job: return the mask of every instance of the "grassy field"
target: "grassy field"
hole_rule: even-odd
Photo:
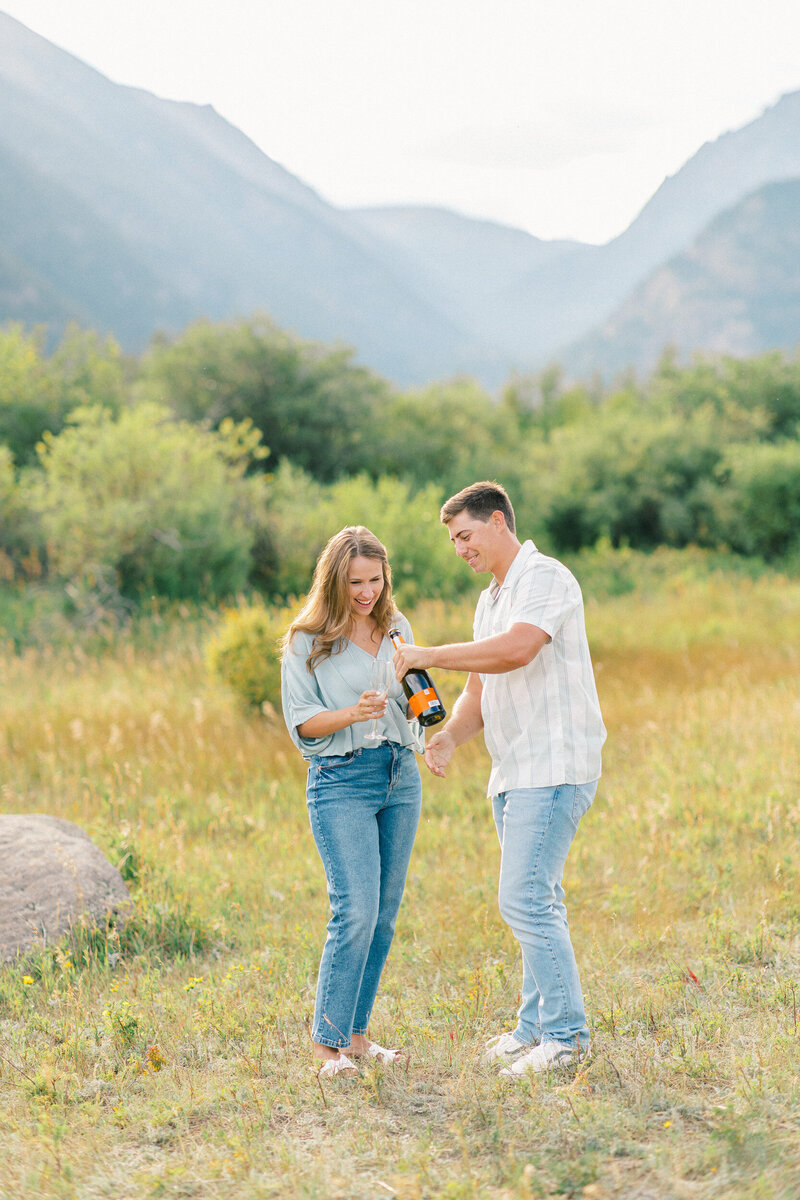
[[[758,579],[677,571],[650,588],[588,604],[587,616],[609,739],[599,797],[579,832],[564,881],[596,1052],[585,1067],[509,1086],[475,1060],[485,1037],[513,1024],[520,975],[515,943],[496,912],[498,849],[483,788],[488,768],[482,746],[464,748],[445,782],[424,778],[424,812],[397,934],[374,1015],[372,1036],[407,1050],[407,1069],[367,1068],[358,1080],[320,1086],[308,1045],[315,975],[327,914],[324,878],[306,822],[303,765],[280,725],[243,713],[206,671],[202,650],[210,622],[190,613],[142,622],[90,653],[87,642],[0,654],[0,802],[4,812],[45,811],[80,823],[122,869],[135,899],[134,914],[120,935],[85,937],[0,973],[0,1195],[5,1198],[300,1197],[350,1200],[550,1197],[765,1200],[800,1197],[800,937],[798,731],[800,720],[800,584],[769,575]],[[433,604],[415,614],[418,640],[468,634],[471,613]],[[439,676],[451,700],[459,680]]]

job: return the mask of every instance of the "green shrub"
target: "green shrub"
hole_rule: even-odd
[[[508,407],[495,404],[489,394],[472,379],[459,378],[395,396],[383,419],[371,435],[374,455],[366,464],[370,476],[394,476],[413,483],[418,489],[434,483],[441,493],[441,501],[477,479],[516,476],[514,470],[519,450],[519,428]]]
[[[137,598],[146,593],[192,599],[236,594],[247,582],[256,531],[263,519],[263,478],[246,474],[249,463],[259,454],[259,435],[251,428],[228,423],[217,433],[176,420],[168,409],[149,404],[115,415],[98,406],[75,409],[61,435],[45,435],[39,450],[43,470],[29,492],[31,506],[40,516],[53,574],[77,586],[91,579],[110,580],[124,596]]]
[[[256,547],[258,554],[253,574],[253,583],[269,596],[282,597],[297,596],[307,591],[318,555],[330,535],[345,524],[344,519],[333,529],[326,528],[327,515],[321,515],[320,508],[327,489],[301,468],[284,459],[275,472],[266,479],[266,511],[264,532],[258,539]]]
[[[375,481],[363,474],[324,486],[314,481],[305,472],[285,462],[268,481],[266,526],[277,566],[265,583],[265,590],[276,596],[288,597],[307,592],[319,553],[330,537],[347,525],[366,525],[386,546],[393,573],[395,594],[400,608],[411,607],[428,598],[452,599],[475,589],[472,574],[454,553],[446,531],[438,519],[443,496],[433,483],[422,487],[387,476]]]
[[[227,418],[236,421],[250,420],[261,432],[269,451],[265,466],[272,470],[280,460],[289,459],[319,480],[331,480],[344,474],[369,468],[374,457],[373,440],[379,414],[387,408],[391,395],[391,386],[368,369],[354,363],[354,350],[305,340],[277,327],[269,317],[259,312],[253,316],[215,324],[203,319],[187,327],[172,344],[156,344],[144,358],[137,393],[146,398],[164,398],[179,417],[216,428]]]
[[[362,524],[368,526],[386,547],[392,569],[395,595],[400,608],[411,608],[428,598],[452,599],[474,589],[474,576],[453,550],[446,530],[439,520],[439,511],[444,498],[436,485],[417,486],[388,477],[381,478],[376,482],[363,475],[334,483],[320,507],[320,514],[325,522],[326,538],[347,524]]]
[[[720,537],[738,553],[757,554],[769,561],[797,552],[800,547],[800,441],[792,440],[779,443],[730,447],[719,471],[722,486],[718,494],[716,509]]]
[[[11,552],[14,548],[14,533],[18,515],[18,488],[12,455],[8,447],[0,444],[0,581],[8,581],[14,577],[14,567]]]
[[[294,614],[288,609],[269,609],[261,604],[241,604],[224,612],[221,625],[208,642],[206,650],[206,660],[213,674],[224,682],[246,706],[260,709],[268,715],[272,715],[280,709],[280,659],[279,640]]]
[[[0,331],[0,442],[8,446],[18,466],[34,464],[36,459],[36,445],[46,431],[56,435],[63,427],[68,413],[80,405],[99,403],[116,411],[122,406],[125,389],[122,353],[113,338],[69,326],[53,356],[46,358],[44,352],[44,332],[41,328],[29,333],[16,324]]]

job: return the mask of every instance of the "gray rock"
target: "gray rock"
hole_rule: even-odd
[[[42,814],[0,815],[0,962],[10,962],[36,948],[53,944],[66,935],[79,918],[102,927],[110,914],[121,913],[130,902],[130,896],[118,870],[112,866],[83,830],[69,821]]]

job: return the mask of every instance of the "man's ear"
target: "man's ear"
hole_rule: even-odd
[[[500,510],[496,510],[491,514],[490,521],[499,532],[506,526],[506,522],[504,514]]]

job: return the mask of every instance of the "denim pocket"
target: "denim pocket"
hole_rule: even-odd
[[[356,755],[355,750],[343,755],[324,755],[316,756],[312,763],[319,778],[331,778],[355,761]]]
[[[581,819],[592,805],[595,795],[597,787],[597,781],[581,785],[576,785],[574,795],[572,816],[573,824],[577,826]]]

